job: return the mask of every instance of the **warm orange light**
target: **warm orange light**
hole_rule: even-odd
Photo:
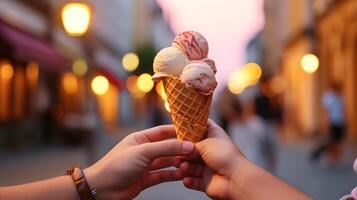
[[[135,92],[133,91],[138,90],[136,82],[137,82],[137,76],[133,75],[131,76],[129,76],[126,80],[126,87],[128,88],[129,92]]]
[[[105,94],[98,96],[97,101],[98,99],[98,110],[101,118],[104,123],[107,127],[105,128],[112,128],[117,127],[117,122],[119,105],[118,102],[119,94],[119,90],[113,84],[109,83],[109,87],[107,92]]]
[[[157,94],[165,101],[166,101],[167,97],[163,86],[163,82],[161,81],[157,83],[155,89]]]
[[[249,83],[249,85],[252,85],[256,83],[261,78],[262,74],[262,70],[260,66],[256,63],[249,63],[245,65],[244,66],[242,70],[246,71],[246,78]]]
[[[70,35],[75,36],[80,36],[87,32],[89,26],[91,15],[91,11],[89,6],[83,3],[68,3],[63,7],[62,12],[62,20],[64,27],[64,28]]]
[[[24,102],[25,98],[24,97],[26,92],[25,89],[26,85],[25,84],[25,70],[22,68],[17,68],[15,73],[14,80],[14,97],[12,101],[14,108],[13,112],[15,119],[19,120],[20,119],[24,116],[24,110],[25,112],[24,104],[25,106]]]
[[[312,73],[316,72],[319,66],[319,60],[317,56],[313,54],[307,54],[303,56],[301,60],[301,66],[305,72],[312,74]]]
[[[231,74],[231,75],[228,81],[228,89],[234,94],[239,94],[243,92],[247,86],[247,82],[245,78],[246,76],[244,71],[238,70]]]
[[[85,75],[88,69],[88,67],[86,61],[83,59],[78,59],[73,62],[72,69],[73,73],[77,75],[77,76],[81,76]]]
[[[91,87],[94,93],[98,95],[102,95],[106,93],[108,91],[109,87],[109,82],[106,77],[102,76],[97,76],[92,80],[91,85]]]
[[[141,98],[146,95],[145,94],[145,93],[141,91],[138,87],[137,83],[138,77],[134,75],[130,76],[126,79],[126,86],[131,94],[134,98]]]
[[[70,73],[66,73],[63,78],[63,88],[65,92],[72,95],[76,93],[78,90],[78,82],[77,78],[74,74]]]
[[[146,93],[151,91],[154,85],[154,83],[151,78],[151,75],[150,75],[146,73],[142,74],[138,77],[137,83],[138,87],[141,91]]]
[[[170,112],[169,104],[168,101],[165,101],[164,106],[167,111]]]
[[[136,70],[139,64],[139,58],[137,54],[133,53],[128,53],[124,55],[122,59],[122,63],[123,67],[125,70],[130,72]]]
[[[26,75],[27,81],[28,81],[31,88],[34,88],[36,85],[38,80],[39,74],[39,65],[37,63],[33,62],[32,62],[28,64],[26,68]]]
[[[11,64],[7,62],[3,62],[5,63],[1,63],[0,68],[0,74],[1,78],[5,80],[9,80],[13,77],[14,73],[14,70]]]
[[[280,94],[285,91],[286,87],[286,83],[284,79],[282,79],[284,78],[280,76],[277,76],[273,77],[270,83],[270,87],[273,93],[278,94]]]

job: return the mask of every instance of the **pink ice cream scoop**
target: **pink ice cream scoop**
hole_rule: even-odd
[[[176,36],[172,44],[172,46],[177,48],[186,54],[190,60],[200,60],[206,58],[207,58],[209,48],[208,47],[208,43],[206,39],[200,33],[193,31],[185,31]]]
[[[211,67],[215,74],[217,71],[216,66],[214,61],[211,59],[206,58],[206,59],[201,60],[206,63]]]
[[[195,88],[200,93],[204,95],[208,95],[212,94],[217,85],[216,79],[215,78],[215,74],[211,67],[206,63],[202,61],[193,61],[192,63],[188,65],[184,68],[180,78],[181,78],[181,82],[185,83],[187,85]]]

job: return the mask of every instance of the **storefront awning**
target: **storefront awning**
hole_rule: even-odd
[[[71,65],[69,61],[64,58],[58,51],[47,42],[32,36],[13,27],[0,20],[0,37],[7,42],[13,47],[13,54],[16,59],[27,62],[33,61],[38,62],[40,66],[50,71],[60,73],[70,70]]]

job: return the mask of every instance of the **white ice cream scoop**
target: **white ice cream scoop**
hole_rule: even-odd
[[[179,76],[181,73],[183,69],[189,62],[189,61],[186,55],[175,47],[167,47],[158,52],[154,59],[153,66],[153,67],[155,73],[152,78],[153,80],[170,75],[175,76]]]

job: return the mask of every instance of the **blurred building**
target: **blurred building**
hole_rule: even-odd
[[[336,82],[342,85],[347,115],[347,123],[349,136],[357,137],[357,125],[353,122],[357,121],[356,110],[357,103],[356,99],[357,91],[356,85],[357,77],[356,69],[357,65],[356,56],[356,32],[355,27],[356,19],[357,2],[353,0],[316,0],[312,1],[306,0],[293,0],[289,1],[269,0],[265,0],[265,9],[266,21],[263,33],[263,64],[271,75],[282,77],[281,83],[284,87],[284,104],[286,116],[285,121],[297,131],[308,135],[323,132],[324,122],[324,116],[321,104],[321,95],[332,83]],[[301,66],[301,60],[304,55],[310,53],[317,54],[319,61],[319,67],[316,72],[310,73],[305,72]]]
[[[66,71],[70,70],[71,65],[70,61],[57,50],[52,43],[51,22],[51,17],[50,4],[43,1],[38,1],[33,4],[29,4],[28,1],[5,1],[0,2],[1,17],[0,22],[0,46],[1,58],[0,101],[1,141],[9,144],[13,146],[17,146],[32,142],[40,137],[47,141],[53,129],[51,107],[57,104],[58,96],[58,83],[62,74]]]
[[[248,44],[246,50],[246,62],[254,62],[262,66],[263,58],[263,54],[262,50],[263,46],[263,39],[262,32],[259,32]],[[266,70],[268,70],[267,68]]]
[[[114,0],[108,1],[93,0],[86,2],[91,8],[92,18],[88,32],[82,37],[71,37],[64,30],[61,19],[61,12],[64,4],[71,1],[63,0],[56,1],[44,0],[33,1],[21,0],[1,0],[0,5],[0,146],[21,146],[21,143],[36,144],[69,134],[72,139],[83,137],[80,132],[87,134],[97,128],[104,127],[107,131],[116,130],[121,122],[134,122],[132,114],[135,104],[133,95],[129,92],[125,83],[130,73],[124,70],[122,63],[122,56],[128,52],[133,52],[143,44],[150,42],[157,48],[161,48],[166,38],[171,39],[172,35],[162,16],[160,8],[156,5],[155,1],[129,0],[118,1]],[[101,84],[93,85],[93,79],[98,76],[103,76],[108,82],[107,89]],[[102,94],[96,94],[95,88],[106,91]]]
[[[357,1],[349,0],[339,1],[332,3],[329,9],[318,17],[316,31],[318,45],[317,46],[321,62],[321,72],[323,88],[334,82],[340,83],[342,87],[345,100],[348,129],[350,136],[357,137],[357,124],[355,123],[357,119],[357,39]]]

